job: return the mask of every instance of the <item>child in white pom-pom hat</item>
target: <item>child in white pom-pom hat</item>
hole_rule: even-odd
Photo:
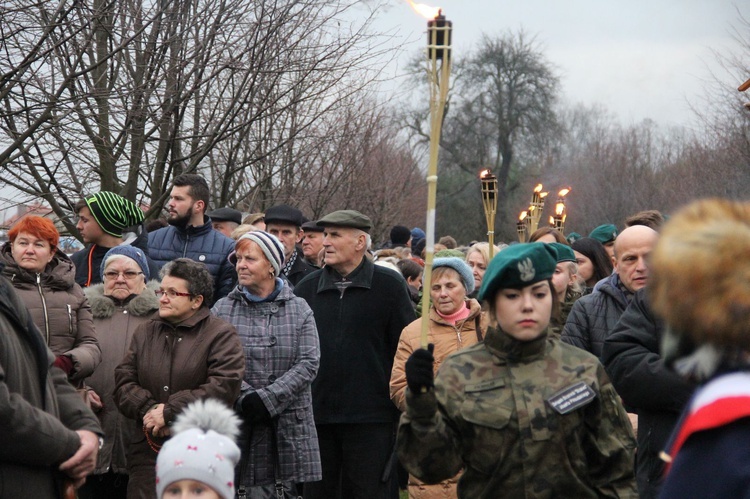
[[[235,442],[239,432],[240,420],[232,410],[217,400],[194,401],[177,418],[172,428],[173,437],[164,444],[157,457],[156,474],[157,497],[161,499],[180,497],[198,497],[212,499],[231,499],[235,496],[234,469],[240,458],[240,450]]]

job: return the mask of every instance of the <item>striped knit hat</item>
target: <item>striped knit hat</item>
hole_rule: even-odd
[[[144,215],[141,209],[130,201],[117,194],[111,192],[103,191],[85,198],[85,201],[92,215],[104,232],[115,237],[122,237],[123,232],[126,228],[140,224],[144,219]]]
[[[238,242],[245,239],[253,241],[260,247],[264,254],[271,264],[274,270],[275,277],[279,277],[284,261],[284,249],[282,243],[273,235],[264,231],[255,230],[244,234],[238,239]],[[236,250],[229,254],[228,259],[232,265],[236,265]]]

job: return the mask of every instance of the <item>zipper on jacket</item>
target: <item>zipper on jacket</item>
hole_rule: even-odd
[[[69,324],[69,331],[72,336],[74,332],[73,325],[73,314],[72,307],[70,304],[66,304],[67,308]]]
[[[50,341],[50,337],[49,320],[47,307],[46,302],[41,284],[41,274],[37,273],[36,275],[37,279],[37,285],[38,291],[41,299],[43,314],[44,316],[45,332],[46,343],[49,347]]]
[[[190,234],[188,233],[186,228],[186,240],[185,244],[183,248],[183,252],[182,257],[185,258],[186,258],[187,251],[190,241]]]

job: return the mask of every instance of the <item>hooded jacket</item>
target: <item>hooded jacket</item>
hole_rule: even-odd
[[[171,226],[165,227],[148,234],[148,249],[149,255],[160,268],[168,262],[178,258],[188,258],[205,264],[214,280],[214,303],[231,291],[236,281],[236,273],[234,267],[228,260],[228,256],[234,249],[234,240],[213,229],[211,220],[204,216],[204,225],[183,227]]]
[[[70,357],[73,363],[73,369],[69,376],[71,381],[79,382],[92,373],[101,360],[101,353],[96,336],[90,307],[81,288],[74,280],[75,267],[70,259],[58,249],[42,274],[28,271],[18,266],[11,253],[11,242],[4,245],[0,254],[5,265],[3,273],[11,282],[22,301],[26,306],[33,321],[49,347],[56,356],[65,355]]]
[[[69,383],[61,370],[51,367],[54,357],[29,317],[23,303],[5,278],[0,277],[0,374],[0,419],[2,426],[0,433],[0,499],[31,497],[44,499],[57,497],[57,480],[60,476],[57,467],[77,451],[81,442],[75,430],[88,430],[101,435],[101,430],[95,416],[85,405],[79,395]]]
[[[140,295],[135,295],[122,302],[104,294],[104,284],[99,284],[84,289],[92,310],[94,323],[97,329],[99,343],[102,353],[102,361],[91,376],[86,379],[86,384],[100,396],[103,404],[102,410],[98,413],[105,435],[104,446],[100,449],[95,474],[110,472],[127,474],[126,457],[126,445],[134,436],[134,426],[118,409],[114,400],[115,381],[114,370],[123,358],[136,328],[147,321],[159,309],[159,300],[153,291],[159,288],[159,281],[151,281]]]
[[[604,340],[611,333],[628,304],[627,296],[618,288],[619,278],[618,274],[613,274],[607,278],[599,282],[593,293],[583,296],[573,304],[561,335],[561,341],[578,347],[592,353],[601,359]]]

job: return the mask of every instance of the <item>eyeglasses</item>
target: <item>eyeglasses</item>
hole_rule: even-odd
[[[179,292],[172,290],[159,289],[154,291],[157,297],[161,298],[165,294],[169,299],[173,299],[179,296],[182,297],[193,297],[193,294],[189,293]]]
[[[104,278],[111,280],[115,280],[121,275],[127,280],[131,280],[135,279],[139,275],[143,275],[143,272],[129,271],[122,272],[112,271],[108,271],[103,274]]]

